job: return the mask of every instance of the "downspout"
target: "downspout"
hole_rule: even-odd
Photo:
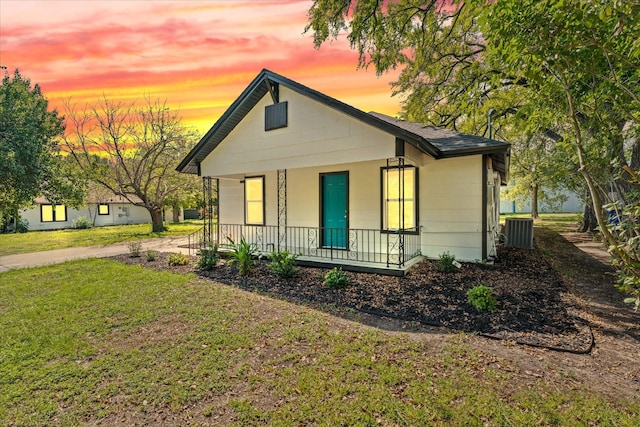
[[[487,237],[488,232],[487,223],[487,204],[488,200],[487,185],[487,155],[482,155],[482,260],[486,260],[488,255],[487,246],[488,242]]]
[[[482,156],[482,240],[482,260],[486,260],[488,257],[488,252],[487,248],[488,242],[487,211],[488,196],[487,189],[487,165],[488,157],[486,154]],[[492,139],[492,116],[495,112],[495,109],[491,108],[487,113],[488,118],[487,123],[488,135],[489,139]]]
[[[492,116],[495,112],[495,109],[491,108],[488,112],[487,114],[488,116],[487,129],[488,127],[488,137],[491,141],[492,137]]]

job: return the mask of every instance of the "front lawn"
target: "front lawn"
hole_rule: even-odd
[[[133,240],[158,237],[185,235],[194,232],[202,227],[202,222],[194,220],[180,223],[172,223],[166,224],[168,231],[161,233],[151,233],[151,224],[143,224],[97,227],[89,229],[73,229],[42,231],[34,231],[25,233],[9,234],[0,234],[0,256],[14,254],[34,252],[80,246],[102,245]]]
[[[364,326],[307,308],[187,275],[153,271],[104,259],[91,259],[44,267],[0,273],[0,425],[71,425],[102,422],[108,425],[405,425],[636,425],[640,424],[640,403],[622,395],[604,394],[579,382],[566,371],[563,381],[550,381],[558,368],[551,364],[544,376],[532,375],[510,361],[473,348],[467,336],[428,333],[421,337]]]

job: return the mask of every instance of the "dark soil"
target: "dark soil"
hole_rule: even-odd
[[[343,289],[330,289],[323,284],[323,275],[329,270],[316,268],[299,268],[295,277],[287,280],[279,278],[267,265],[267,261],[256,261],[255,267],[246,278],[241,276],[225,259],[213,271],[195,271],[196,258],[187,266],[170,267],[167,262],[168,254],[162,253],[156,261],[148,263],[144,257],[130,258],[127,254],[115,258],[123,262],[178,272],[194,272],[213,281],[263,293],[281,299],[322,309],[330,306],[332,311],[353,310],[371,315],[412,321],[459,331],[472,332],[496,338],[512,340],[524,344],[577,353],[589,352],[593,344],[593,335],[587,322],[580,313],[578,300],[568,292],[567,283],[548,261],[540,249],[500,248],[498,260],[493,265],[465,263],[456,272],[444,273],[437,270],[435,260],[424,260],[404,277],[395,277],[372,274],[347,272],[351,284]],[[467,291],[477,285],[491,286],[497,302],[497,309],[491,312],[478,310],[467,302]]]

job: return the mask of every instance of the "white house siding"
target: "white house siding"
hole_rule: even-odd
[[[476,260],[482,258],[482,173],[483,163],[481,155],[435,160],[425,157],[425,166],[420,171],[420,223],[422,227],[421,239],[423,255],[434,258],[447,251],[461,260]]]
[[[380,236],[380,168],[386,166],[386,160],[380,160],[318,167],[287,169],[287,189],[286,196],[287,224],[290,229],[287,239],[289,249],[293,251],[308,249],[312,246],[309,230],[294,229],[300,227],[317,229],[320,225],[320,175],[324,173],[339,172],[348,172],[349,180],[349,229],[370,230],[351,237],[357,241],[358,250],[379,253],[386,252],[386,235]],[[244,192],[241,179],[219,179],[219,212],[221,224],[244,224]],[[247,176],[265,175],[265,203],[266,219],[265,226],[276,226],[278,222],[278,187],[276,171],[247,174]],[[242,232],[251,235],[251,226],[245,226]]]
[[[41,208],[39,203],[35,207],[25,210],[20,213],[21,217],[29,222],[29,230],[36,231],[46,230],[65,229],[72,228],[73,221],[80,217],[84,217],[90,220],[96,215],[97,205],[92,206],[90,210],[86,207],[75,209],[67,207],[67,221],[41,222]],[[95,223],[96,226],[117,225],[150,223],[151,219],[149,213],[145,208],[128,204],[119,204],[109,204],[109,215],[97,215]],[[127,215],[124,207],[128,208],[129,214]]]
[[[349,229],[375,229],[380,240],[380,168],[386,165],[386,159],[395,159],[395,137],[374,127],[280,85],[280,102],[288,101],[288,127],[265,131],[265,107],[274,103],[268,93],[200,164],[200,175],[219,178],[219,220],[221,224],[244,224],[244,187],[241,182],[244,177],[265,175],[265,225],[278,226],[277,170],[287,170],[287,227],[320,227],[320,173],[349,171]],[[462,260],[477,260],[483,257],[482,238],[484,206],[482,196],[483,192],[482,171],[485,166],[481,155],[436,160],[406,144],[405,148],[406,164],[419,167],[419,224],[421,228],[421,250],[424,255],[435,258],[447,251]],[[376,246],[385,246],[385,242],[378,240]],[[361,239],[358,243],[361,247],[367,243]]]
[[[244,224],[244,186],[242,178],[224,178],[219,181],[218,195],[219,201],[219,222],[225,224]],[[265,225],[277,225],[277,175],[276,171],[256,171],[258,172],[247,173],[246,176],[264,176],[265,194]]]
[[[266,95],[244,118],[216,149],[201,164],[201,175],[206,176],[221,176],[282,169],[300,168],[389,158],[394,156],[395,150],[394,137],[382,131],[281,86],[280,91],[280,102],[288,101],[288,127],[268,131],[264,131],[264,108],[272,103],[270,96]]]
[[[422,254],[434,258],[447,251],[461,260],[476,260],[482,258],[482,156],[480,155],[434,161],[426,155],[406,165],[425,165],[419,168],[419,223],[421,227]],[[349,171],[349,229],[380,230],[381,219],[380,204],[380,168],[386,166],[386,160],[379,160],[317,167],[287,169],[287,226],[292,227],[318,227],[320,223],[320,173]],[[238,179],[220,179],[219,193],[220,207],[220,223],[225,224],[244,224],[244,195],[242,182]],[[265,197],[266,225],[277,226],[277,175],[275,171],[246,174],[251,175],[265,175]],[[373,234],[358,235],[358,247],[384,252],[386,248],[386,240],[381,240],[378,232],[373,248]],[[294,243],[293,237],[289,235],[290,249]]]
[[[151,216],[146,208],[129,204],[109,204],[109,215],[96,215],[96,226],[103,225],[121,225],[132,224],[151,223]],[[92,212],[95,216],[95,206],[92,210]]]
[[[324,173],[349,171],[349,213],[350,227],[380,229],[380,168],[386,165],[386,161],[371,161],[318,167],[287,169],[287,217],[289,226],[308,227],[318,227],[320,223],[320,174]],[[220,223],[233,224],[244,224],[244,187],[239,177],[235,179],[219,179],[219,213]],[[278,187],[276,170],[266,172],[247,173],[246,176],[265,175],[265,199],[266,225],[277,225],[278,217]]]

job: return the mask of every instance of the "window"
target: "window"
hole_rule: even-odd
[[[66,209],[66,205],[58,205],[54,206],[49,204],[47,205],[43,204],[41,207],[41,222],[64,222],[67,220]]]
[[[382,171],[382,230],[393,231],[401,229],[415,229],[417,226],[418,215],[417,190],[417,168],[408,166],[403,168],[383,168]]]
[[[109,205],[107,204],[98,204],[98,214],[101,215],[109,215]]]
[[[264,176],[254,177],[245,178],[245,223],[252,225],[264,225]]]

